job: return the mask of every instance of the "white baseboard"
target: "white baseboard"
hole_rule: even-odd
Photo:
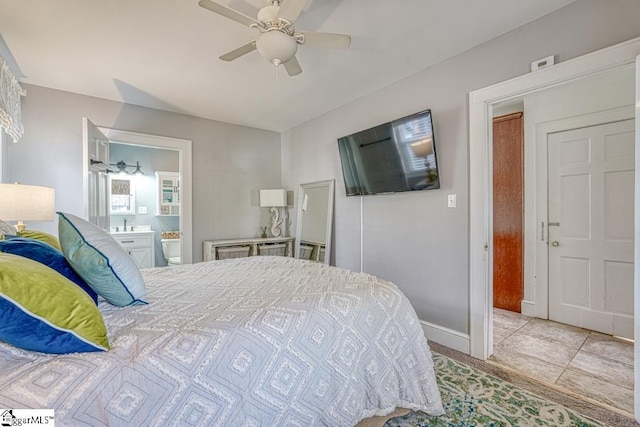
[[[465,354],[470,354],[470,336],[466,334],[444,327],[424,321],[420,321],[426,338],[429,340],[461,352]]]
[[[521,314],[527,316],[532,317],[536,317],[535,308],[535,303],[530,301],[524,301],[524,299],[521,303]]]

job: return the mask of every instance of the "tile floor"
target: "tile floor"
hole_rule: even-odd
[[[523,316],[518,313],[494,308],[494,353],[489,359],[495,363],[503,365],[529,376],[626,412],[633,415],[633,342],[591,331],[546,320]]]

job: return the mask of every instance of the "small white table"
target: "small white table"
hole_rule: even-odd
[[[218,259],[216,255],[219,248],[238,246],[249,246],[249,256],[255,256],[259,254],[258,246],[264,245],[282,243],[286,244],[285,252],[285,256],[293,257],[293,237],[273,237],[269,238],[247,238],[235,239],[213,240],[203,241],[203,255],[204,261],[208,261]]]

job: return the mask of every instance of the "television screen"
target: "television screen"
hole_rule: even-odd
[[[431,110],[426,110],[409,116],[340,138],[338,144],[347,196],[435,189],[440,187]]]

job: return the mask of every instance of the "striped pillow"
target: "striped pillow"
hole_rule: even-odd
[[[26,350],[58,354],[80,352],[107,351],[109,347],[106,328],[100,312],[89,295],[78,286],[51,268],[30,259],[16,255],[0,253],[0,340]]]

